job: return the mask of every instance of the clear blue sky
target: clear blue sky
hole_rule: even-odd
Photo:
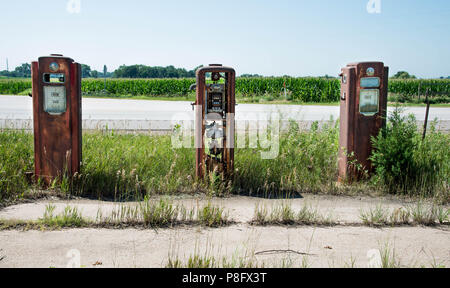
[[[201,64],[222,63],[235,68],[239,74],[254,73],[265,75],[284,75],[301,76],[336,75],[347,62],[374,60],[383,61],[391,67],[391,74],[403,69],[422,78],[450,76],[450,0],[381,0],[381,14],[368,14],[366,7],[368,0],[224,0],[220,1],[210,0],[148,0],[144,1],[132,0],[121,1],[111,0],[82,0],[80,13],[69,13],[66,9],[68,0],[12,1],[0,0],[0,70],[5,70],[7,57],[10,68],[52,53],[61,53],[100,71],[105,63],[111,72],[122,64],[142,64],[154,66],[172,65],[191,69]]]

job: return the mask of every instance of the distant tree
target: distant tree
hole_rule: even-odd
[[[196,67],[192,70],[188,71],[188,76],[186,77],[192,77],[190,78],[196,77],[196,71],[199,69],[205,67],[202,65],[200,65]]]
[[[85,64],[81,64],[82,76],[82,78],[86,78],[91,77],[91,67]]]
[[[90,72],[90,76],[93,78],[98,78],[99,72],[95,70]]]
[[[319,78],[332,79],[336,77],[331,76],[327,74],[324,76],[319,77]]]
[[[25,63],[20,66],[16,67],[14,73],[15,71],[16,75],[15,77],[22,77],[26,78],[31,77],[31,66],[29,63]]]
[[[14,77],[27,78],[31,77],[31,66],[29,63],[25,63],[21,65],[17,67],[16,67],[14,71],[10,71],[4,70],[5,71],[0,71],[0,76],[7,77]]]
[[[247,78],[254,78],[263,77],[262,75],[256,74],[243,74],[238,77]]]
[[[411,76],[408,72],[404,71],[400,71],[396,73],[392,78],[397,79],[416,79],[416,76],[412,75]]]

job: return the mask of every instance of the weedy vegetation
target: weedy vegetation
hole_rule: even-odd
[[[274,205],[269,209],[264,205],[257,205],[255,208],[254,217],[250,224],[257,225],[308,225],[329,226],[336,225],[337,222],[332,219],[331,215],[325,216],[321,215],[317,210],[305,205],[298,211],[296,211],[292,208],[292,204],[288,201],[282,201],[282,202]]]
[[[288,131],[282,132],[279,138],[279,154],[275,159],[262,159],[261,154],[264,149],[241,148],[235,150],[235,171],[232,181],[223,182],[213,173],[204,181],[197,181],[194,176],[195,150],[188,148],[173,149],[170,135],[155,136],[139,134],[119,134],[110,130],[83,134],[83,160],[80,172],[69,178],[64,174],[47,188],[39,181],[32,181],[33,167],[33,135],[22,131],[10,130],[0,130],[0,201],[3,205],[35,195],[42,190],[50,190],[62,196],[79,196],[120,201],[139,200],[156,195],[203,194],[210,196],[225,196],[234,194],[269,197],[288,198],[302,193],[347,194],[367,193],[372,194],[397,194],[425,198],[436,198],[442,203],[450,203],[450,135],[440,133],[432,127],[423,141],[413,118],[402,116],[396,111],[390,116],[386,130],[373,140],[374,152],[371,157],[376,171],[374,176],[357,184],[337,185],[337,165],[339,128],[337,122],[331,121],[321,126],[315,122],[309,131],[301,129],[293,120]]]
[[[157,200],[149,199],[146,195],[145,200],[134,205],[121,204],[113,210],[109,217],[103,217],[103,215],[98,215],[97,219],[97,223],[115,226],[129,226],[162,227],[168,227],[186,224],[207,226],[208,227],[219,227],[228,225],[232,222],[223,208],[215,206],[210,202],[205,205],[195,207],[191,209],[188,209],[182,205],[175,205],[170,199],[164,198]]]
[[[414,225],[434,226],[437,225],[450,225],[449,218],[450,210],[441,205],[433,204],[435,203],[425,204],[420,199],[415,205],[411,205],[407,207],[403,207],[397,208],[391,211],[380,204],[373,208],[366,209],[360,211],[360,218],[363,222],[363,224],[370,226],[391,226]]]
[[[320,128],[316,124],[311,131],[303,131],[294,125],[290,132],[283,135],[280,144],[280,155],[276,159],[266,160],[261,158],[261,149],[236,149],[235,160],[236,171],[233,181],[224,183],[216,180],[213,174],[207,181],[196,181],[194,168],[195,158],[195,149],[183,148],[178,149],[172,148],[170,135],[154,136],[138,134],[118,134],[112,131],[83,134],[83,159],[81,171],[70,178],[63,176],[50,187],[45,187],[39,182],[31,183],[27,172],[33,172],[33,135],[21,131],[7,130],[0,131],[0,173],[2,177],[0,183],[1,199],[15,199],[29,197],[32,193],[44,188],[49,188],[63,195],[93,197],[99,199],[112,199],[117,201],[142,200],[145,196],[191,194],[201,193],[213,196],[225,196],[233,193],[249,195],[273,196],[281,193],[286,194],[302,192],[321,192],[334,191],[337,165],[337,128],[334,123]]]
[[[43,218],[37,221],[40,224],[52,227],[79,227],[86,226],[89,222],[83,218],[80,212],[76,207],[66,206],[62,214],[55,215],[54,213],[56,206],[48,204],[46,207]]]
[[[44,212],[43,217],[35,221],[0,220],[0,230],[17,229],[21,228],[26,230],[43,229],[82,228],[84,227],[97,228],[123,228],[128,227],[151,228],[160,228],[173,227],[179,225],[199,225],[207,227],[222,227],[233,223],[228,217],[228,213],[223,208],[212,205],[209,201],[206,205],[201,205],[188,209],[182,205],[176,205],[170,200],[166,198],[162,198],[158,200],[145,198],[144,200],[135,204],[131,204],[123,203],[114,208],[109,215],[104,216],[102,211],[98,210],[96,220],[84,218],[77,207],[66,206],[60,214],[55,214],[56,206],[51,204],[47,205]]]
[[[377,205],[374,209],[364,210],[360,211],[360,217],[364,224],[367,225],[371,225],[375,226],[386,225],[389,223],[389,217],[387,209],[384,209],[381,205]]]

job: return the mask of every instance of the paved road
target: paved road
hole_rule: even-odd
[[[107,127],[120,130],[170,130],[173,124],[173,120],[193,120],[194,113],[191,108],[190,102],[182,101],[178,102],[166,101],[133,100],[119,99],[106,99],[84,98],[82,103],[83,119],[83,129],[101,129]],[[239,104],[236,108],[236,120],[258,120],[266,118],[272,113],[276,113],[280,115],[281,120],[295,120],[299,122],[310,123],[314,121],[328,121],[331,117],[336,120],[339,116],[339,107],[332,106],[273,105],[255,104]],[[32,98],[25,96],[0,96],[0,128],[6,127],[24,129],[31,129],[32,109]],[[436,108],[432,107],[430,113],[430,119],[438,118],[442,130],[450,130],[450,108]],[[419,122],[425,119],[425,107],[407,107],[405,113],[413,113]],[[392,111],[392,106],[387,110]]]

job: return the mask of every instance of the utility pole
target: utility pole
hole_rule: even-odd
[[[104,89],[106,93],[106,79],[107,67],[105,64],[104,67],[103,71],[104,77]]]
[[[6,58],[6,64],[7,70],[6,77],[8,80],[9,76],[9,67],[8,58]]]
[[[426,92],[426,104],[427,104],[426,108],[426,112],[424,126],[422,140],[425,140],[426,135],[427,131],[428,117],[429,117],[430,103],[428,96],[429,92],[429,88],[427,88],[425,94]]]

